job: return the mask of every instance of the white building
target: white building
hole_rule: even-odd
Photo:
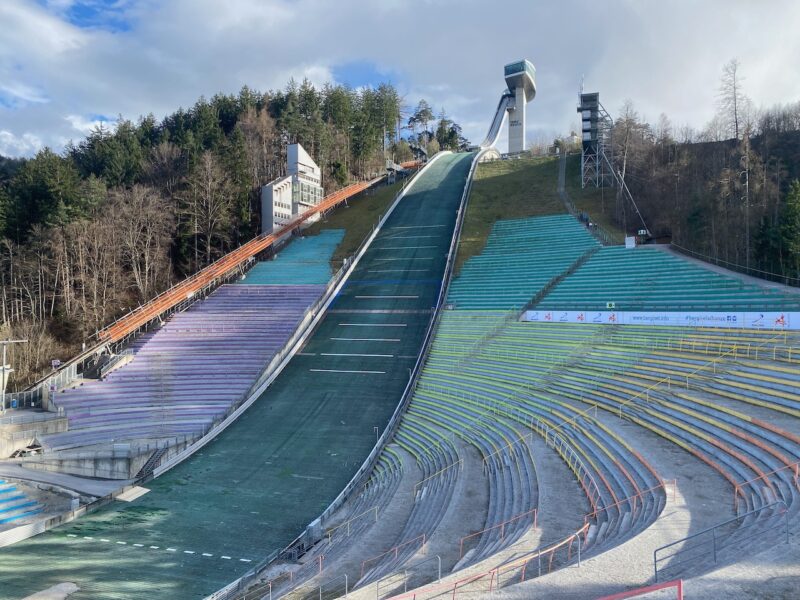
[[[321,170],[300,144],[292,144],[287,147],[287,175],[271,182],[262,188],[261,199],[262,233],[271,233],[321,201],[324,195],[322,185]],[[309,224],[319,219],[317,214],[305,223]]]

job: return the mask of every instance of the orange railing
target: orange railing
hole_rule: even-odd
[[[363,560],[361,564],[361,577],[363,578],[367,565],[393,553],[396,559],[399,555],[399,549],[411,544],[421,541],[420,548],[424,548],[426,541],[426,536],[424,533],[416,537],[400,544],[380,554],[367,559]]]
[[[643,507],[645,501],[644,495],[662,488],[666,496],[666,485],[672,485],[673,489],[673,502],[676,498],[676,490],[677,480],[664,480],[657,485],[647,489],[637,491],[637,493],[602,507],[593,509],[593,511],[584,515],[584,522],[587,523],[592,519],[597,519],[598,515],[602,512],[608,511],[614,508],[618,508],[625,504],[630,504],[632,513],[634,516],[637,509],[637,499]]]
[[[800,462],[796,462],[760,475],[752,479],[734,485],[734,507],[738,516],[739,511],[739,497],[747,498],[743,490],[744,487],[749,486],[759,481],[763,481],[767,485],[772,487],[772,483],[767,478],[771,476],[788,470],[793,473],[793,482],[800,492]]]
[[[491,526],[479,531],[467,535],[460,538],[460,554],[459,559],[463,558],[464,554],[464,542],[472,538],[493,530],[499,528],[501,529],[500,536],[502,541],[505,537],[505,531],[506,525],[532,515],[533,520],[532,527],[534,530],[538,525],[538,509],[535,508],[515,516],[501,523]]]
[[[547,568],[548,572],[552,571],[552,565],[555,554],[561,550],[566,550],[567,560],[571,559],[573,543],[577,542],[579,561],[580,559],[580,545],[585,542],[589,525],[585,524],[582,528],[561,541],[542,549],[527,553],[521,558],[481,573],[451,582],[446,582],[419,588],[415,590],[393,596],[389,600],[418,600],[418,598],[449,595],[455,600],[459,590],[484,579],[488,578],[488,589],[490,593],[499,586],[501,575],[513,571],[519,571],[519,583],[526,580],[526,566],[535,560],[540,561],[543,556],[548,564]],[[583,536],[583,542],[579,539]]]
[[[656,584],[598,598],[597,600],[621,600],[654,592],[670,588],[676,588],[676,600],[683,600],[683,581],[679,579],[663,583]]]
[[[378,181],[378,179],[355,183],[327,196],[316,206],[296,217],[276,232],[269,234],[262,234],[227,254],[183,281],[177,284],[102,330],[98,334],[99,340],[113,342],[121,340],[147,323],[163,314],[211,284],[238,268],[247,261],[266,249],[282,237],[298,228],[312,216],[329,210],[356,194],[360,193]]]

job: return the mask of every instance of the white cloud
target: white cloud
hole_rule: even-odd
[[[48,101],[48,98],[40,91],[24,83],[16,81],[8,81],[4,83],[0,83],[0,92],[10,97],[14,100],[33,103],[43,103]]]
[[[30,133],[26,133],[19,137],[8,131],[4,130],[0,130],[0,155],[15,157],[18,156],[26,156],[34,153],[43,146],[41,139]]]
[[[88,119],[79,115],[69,115],[64,118],[71,125],[73,130],[84,136],[88,134],[93,130],[99,127],[112,130],[114,129],[116,124],[115,122],[103,119]]]
[[[510,0],[501,7],[486,1],[260,0],[121,0],[113,6],[115,18],[126,19],[128,30],[77,27],[66,20],[72,0],[52,0],[44,7],[33,0],[0,0],[0,129],[17,141],[5,143],[0,152],[26,155],[36,150],[31,139],[60,149],[66,139],[81,137],[96,119],[90,115],[122,115],[133,119],[151,112],[158,117],[194,103],[199,96],[237,92],[244,84],[259,90],[282,88],[291,76],[320,84],[331,80],[334,66],[355,61],[367,61],[393,76],[410,106],[423,96],[463,125],[465,134],[477,142],[483,138],[503,87],[502,64],[527,56],[537,65],[538,94],[528,108],[530,137],[567,129],[578,120],[574,108],[582,74],[588,91],[598,90],[607,109],[615,113],[627,97],[634,101],[640,113],[654,120],[664,111],[677,126],[687,122],[699,128],[711,117],[721,66],[734,55],[741,60],[746,90],[757,106],[800,99],[800,78],[793,76],[800,51],[800,3],[778,0],[766,5],[739,0],[677,1],[666,3],[653,0],[608,0],[601,11],[589,0],[565,0],[557,3]]]

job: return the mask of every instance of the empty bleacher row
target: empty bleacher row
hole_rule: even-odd
[[[251,269],[239,283],[248,285],[283,284],[326,284],[331,277],[330,258],[344,237],[344,230],[339,229],[323,230],[318,235],[295,238],[272,259],[258,263]]]
[[[665,496],[659,475],[632,449],[612,431],[568,403],[541,393],[559,363],[547,364],[544,355],[533,354],[533,361],[498,360],[483,349],[465,363],[461,362],[465,342],[471,338],[479,338],[501,318],[503,313],[490,313],[453,311],[445,314],[412,406],[427,396],[447,410],[470,410],[474,414],[489,413],[492,423],[506,423],[524,433],[536,431],[544,436],[550,445],[557,446],[563,453],[576,456],[581,472],[575,474],[584,482],[588,511],[596,516],[589,532],[588,543],[600,546],[621,541],[652,521],[663,507]],[[504,330],[486,344],[488,348],[504,347]],[[479,431],[486,428],[478,422],[473,427]],[[576,515],[577,523],[582,523],[582,515]],[[507,329],[516,326],[505,321]]]
[[[573,273],[557,284],[535,307],[547,310],[605,310],[610,302],[614,303],[615,310],[720,310],[779,311],[800,310],[800,294],[779,291],[744,282],[738,278],[709,270],[660,248],[644,246],[633,250],[618,246],[601,248]]]
[[[69,431],[41,436],[40,441],[46,450],[63,450],[83,446],[131,440],[147,440],[198,436],[237,402],[255,381],[270,359],[285,345],[307,308],[319,298],[325,287],[321,285],[226,285],[204,300],[194,304],[185,312],[177,314],[153,333],[140,338],[133,347],[135,353],[132,361],[113,371],[103,381],[90,381],[56,394],[55,405],[65,410],[69,423]]]
[[[452,282],[449,289],[448,302],[459,309],[520,309],[526,305],[552,280],[567,271],[586,254],[599,248],[599,244],[579,222],[569,215],[554,215],[544,217],[499,221],[495,223],[482,253],[467,260],[460,273]]]
[[[787,331],[518,322],[508,316],[542,294],[538,309],[605,309],[612,300],[618,310],[794,310],[800,296],[747,284],[734,277],[712,272],[657,248],[599,248],[585,230],[568,216],[497,222],[482,254],[469,260],[450,288],[449,302],[453,309],[443,314],[428,361],[395,440],[418,461],[424,473],[440,468],[439,477],[448,478],[430,500],[418,497],[410,518],[388,556],[362,573],[359,585],[370,584],[411,564],[418,548],[411,543],[415,535],[433,536],[448,505],[436,499],[451,494],[459,469],[447,468],[460,460],[449,441],[473,444],[485,459],[489,494],[485,530],[474,540],[472,552],[457,567],[474,566],[517,542],[531,523],[521,523],[501,540],[491,527],[536,506],[536,475],[525,436],[540,435],[571,467],[586,499],[586,515],[576,515],[576,528],[585,520],[589,525],[581,544],[583,556],[609,549],[635,536],[658,518],[666,503],[665,483],[643,455],[650,450],[633,447],[614,427],[617,418],[634,423],[699,459],[728,483],[732,496],[716,500],[732,514],[752,513],[719,533],[732,558],[754,525],[767,527],[782,517],[774,502],[781,501],[794,513],[800,509],[800,438],[785,420],[800,417],[800,395],[797,391],[800,337]],[[701,570],[710,566],[701,551],[690,566],[677,559],[660,571],[681,574],[688,566]]]
[[[40,503],[29,497],[13,483],[0,479],[0,528],[11,525],[23,519],[34,516],[42,512],[43,509]]]
[[[509,425],[536,431],[568,461],[589,473],[575,472],[587,497],[589,530],[582,544],[583,557],[613,547],[642,531],[657,518],[666,501],[665,484],[640,453],[610,427],[605,419],[593,417],[595,408],[639,425],[692,454],[727,481],[732,496],[717,500],[733,514],[756,511],[719,534],[717,542],[734,560],[746,541],[754,549],[753,526],[768,528],[783,519],[781,511],[771,508],[778,499],[794,514],[800,509],[800,483],[796,472],[800,459],[800,436],[786,428],[748,414],[751,397],[716,394],[731,375],[759,400],[753,406],[786,414],[787,407],[800,408],[800,396],[792,386],[799,376],[792,362],[782,360],[772,344],[799,344],[792,334],[744,330],[653,328],[649,327],[508,322],[504,312],[446,311],[402,430],[424,418],[430,428],[437,428],[440,442],[454,432],[460,439],[481,445],[496,432]],[[712,567],[711,555],[702,548],[689,566],[678,559],[659,572],[683,575],[690,568],[702,570]],[[458,566],[463,567],[493,555],[505,545],[486,543],[473,559]],[[475,338],[487,340],[482,351],[463,362],[465,350]],[[488,340],[485,334],[500,322],[505,327]],[[488,479],[491,496],[498,496],[498,482]],[[511,470],[510,479],[525,480],[519,470]],[[509,451],[515,445],[494,444]],[[399,571],[401,562],[390,566]],[[488,525],[493,511],[490,503]]]

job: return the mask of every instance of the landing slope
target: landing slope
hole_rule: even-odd
[[[152,491],[129,504],[119,502],[80,521],[0,551],[0,598],[18,598],[61,582],[75,582],[82,590],[70,598],[148,599],[155,598],[201,598],[242,574],[258,559],[287,544],[336,497],[375,444],[375,427],[383,428],[397,404],[421,344],[441,282],[458,204],[473,155],[446,155],[430,166],[391,216],[301,355],[294,358],[264,395],[241,418],[195,456],[148,485]]]

